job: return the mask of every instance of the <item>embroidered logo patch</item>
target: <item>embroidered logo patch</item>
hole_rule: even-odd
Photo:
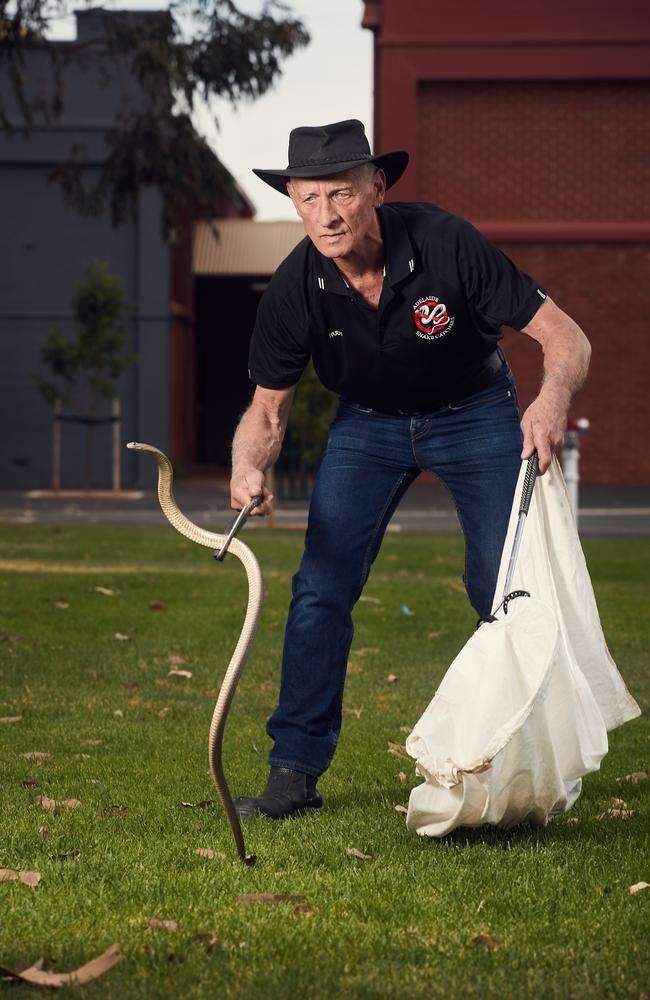
[[[442,338],[451,330],[454,324],[455,318],[449,316],[446,305],[440,301],[436,295],[428,295],[417,300],[413,305],[416,335],[425,340],[433,340]]]

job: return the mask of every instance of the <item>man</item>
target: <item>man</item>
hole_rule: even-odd
[[[479,616],[489,615],[520,462],[537,450],[542,474],[563,437],[570,400],[586,378],[590,349],[584,334],[541,288],[468,223],[430,204],[383,203],[385,192],[403,173],[409,158],[404,150],[372,156],[361,123],[355,120],[292,130],[286,170],[254,170],[260,178],[291,198],[307,235],[277,270],[261,302],[250,350],[250,376],[256,387],[251,405],[242,418],[233,440],[232,507],[241,508],[256,494],[264,498],[254,515],[269,514],[272,500],[264,474],[278,459],[296,384],[310,356],[323,383],[342,397],[312,495],[304,555],[296,576],[286,629],[279,703],[266,728],[274,743],[269,780],[263,795],[236,800],[240,817],[260,813],[276,819],[323,806],[315,782],[330,764],[339,735],[345,670],[353,632],[351,612],[360,595],[390,519],[404,493],[422,470],[431,470],[451,490],[466,540],[465,586]],[[520,421],[512,375],[497,345],[505,323],[538,340],[544,352],[544,374],[541,390]]]

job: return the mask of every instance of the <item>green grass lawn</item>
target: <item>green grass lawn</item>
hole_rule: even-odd
[[[346,689],[344,728],[334,764],[318,785],[327,803],[324,813],[278,824],[255,818],[245,826],[247,849],[259,858],[251,869],[238,862],[229,830],[207,771],[207,735],[217,689],[238,634],[246,598],[245,574],[234,557],[217,566],[209,553],[165,529],[67,528],[1,526],[0,619],[0,716],[21,720],[0,723],[1,867],[40,872],[35,889],[16,881],[0,881],[0,964],[45,957],[47,969],[73,970],[118,941],[125,959],[104,976],[75,991],[85,998],[457,997],[646,998],[650,995],[650,889],[630,895],[631,884],[650,880],[650,782],[621,781],[628,773],[649,770],[650,732],[647,714],[611,734],[609,753],[570,814],[541,829],[459,831],[438,842],[410,835],[394,805],[406,802],[416,780],[411,762],[389,753],[389,742],[401,744],[476,623],[461,586],[462,550],[457,537],[389,534],[355,616],[356,631]],[[301,546],[301,534],[250,530],[244,534],[262,563],[267,593],[260,631],[230,717],[223,750],[233,795],[261,791],[267,772],[265,721],[275,705],[284,618]],[[647,580],[649,541],[590,541],[585,548],[610,649],[633,695],[648,713],[650,613]],[[237,902],[249,892],[302,897],[268,905]],[[47,812],[33,797],[80,800],[77,807]],[[625,799],[631,818],[599,819],[615,799]],[[499,942],[493,949],[472,941],[481,933]],[[151,919],[174,921],[177,929],[147,926]],[[372,856],[369,861],[350,857],[348,847]],[[191,671],[191,678],[169,676],[170,668]],[[17,986],[14,996],[32,995],[33,987]],[[34,751],[51,755],[39,760],[19,756]],[[202,847],[216,852],[211,860],[195,854]]]

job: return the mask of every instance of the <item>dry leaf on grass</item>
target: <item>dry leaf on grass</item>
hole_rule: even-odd
[[[168,609],[163,602],[158,600],[154,600],[149,602],[149,609],[156,612],[165,611]]]
[[[52,758],[52,754],[48,752],[30,751],[18,755],[20,758],[30,760],[40,760]]]
[[[120,685],[124,688],[128,690],[133,690],[138,689],[140,685],[138,681],[132,680],[133,681],[124,682]]]
[[[196,803],[192,803],[187,801],[181,801],[178,805],[179,808],[206,808],[211,807],[215,805],[215,801],[206,799],[205,800],[201,800]]]
[[[115,709],[113,713],[114,717],[119,718],[123,718],[124,714],[123,710],[119,709]]]
[[[362,860],[373,860],[373,855],[365,854],[358,849],[354,847],[350,847],[345,849],[348,856],[356,858]]]
[[[629,819],[634,814],[634,810],[622,809],[610,809],[596,817],[600,820],[612,818],[625,820]]]
[[[397,776],[399,780],[403,783],[407,780],[407,775],[404,771],[400,771]]]
[[[187,678],[192,678],[192,672],[187,670],[172,669],[168,671],[168,676],[175,676]]]
[[[294,907],[293,912],[296,915],[303,915],[308,918],[313,916],[315,912],[314,908],[307,903],[303,903],[298,905]]]
[[[403,814],[406,814],[408,811],[408,806],[406,805],[400,804],[396,804],[394,808],[396,812]]]
[[[398,680],[398,676],[394,674],[389,674],[387,678],[387,682],[390,683],[396,683]]]
[[[152,918],[147,922],[146,927],[151,928],[164,928],[172,931],[176,931],[178,927],[177,922],[173,920],[163,920],[156,918]]]
[[[504,944],[488,934],[480,933],[472,937],[471,942],[474,946],[481,947],[487,950],[499,950]]]
[[[187,662],[185,658],[181,655],[175,654],[169,654],[166,658],[166,662],[172,665],[181,665]]]
[[[36,787],[40,783],[36,779],[28,778],[21,782],[21,787],[25,788]]]
[[[301,895],[262,893],[250,893],[239,897],[236,901],[238,905],[261,904],[278,904],[287,902],[290,903],[301,904],[306,902],[306,897]]]
[[[625,775],[623,780],[628,782],[639,783],[648,779],[647,772],[643,771],[638,772],[633,772],[629,774]]]
[[[114,633],[113,638],[119,641],[130,641],[130,636],[119,632],[115,632],[117,633]]]
[[[362,595],[359,599],[360,602],[370,603],[378,605],[382,602],[378,599],[370,596]]]
[[[645,889],[650,888],[650,883],[643,881],[641,881],[635,884],[634,884],[629,887],[629,894],[635,894]]]
[[[220,939],[213,933],[198,933],[192,936],[191,940],[197,942],[207,945],[206,946],[205,950],[208,954],[220,945]]]
[[[128,814],[128,808],[117,804],[113,804],[103,810],[97,811],[95,815],[98,817],[102,818],[112,814],[117,814],[124,815]]]
[[[158,711],[158,717],[162,719],[166,717],[169,713],[170,711],[170,707],[166,707],[161,709]]]
[[[207,848],[197,848],[194,853],[199,856],[212,860],[212,859],[217,858],[224,860],[226,859],[226,854],[220,851],[215,851],[211,849]]]
[[[76,799],[55,800],[43,795],[34,796],[34,801],[46,810],[56,810],[68,808],[76,808],[81,806],[81,801]]]
[[[17,880],[21,881],[22,883],[31,887],[35,887],[41,880],[41,873],[34,871],[21,871],[5,868],[0,868],[0,881]]]
[[[0,973],[11,978],[36,985],[55,987],[83,984],[100,977],[124,957],[119,952],[119,946],[115,943],[101,955],[70,973],[61,973],[41,971],[42,959],[19,972],[0,965]]]
[[[362,707],[357,708],[351,707],[345,707],[344,712],[349,715],[353,716],[358,719],[360,719],[363,709]]]
[[[441,631],[433,631],[428,633],[427,638],[430,639],[434,639],[442,636],[446,634],[445,632]]]
[[[570,817],[566,819],[565,823],[568,825],[573,825],[578,824],[579,821],[577,817]]]
[[[406,726],[400,726],[399,728],[402,733],[410,734],[412,730],[412,727]]]
[[[64,601],[57,601],[53,602],[52,606],[57,609],[65,609],[69,608],[69,603]]]
[[[12,717],[0,717],[0,723],[14,723],[22,720],[23,716],[16,716]]]
[[[410,759],[408,754],[404,746],[400,744],[390,741],[388,742],[387,752],[399,758]]]
[[[114,592],[112,589],[101,586],[96,586],[92,588],[93,592],[106,596],[114,596]]]
[[[379,647],[367,647],[352,651],[352,655],[362,657],[368,655],[377,654],[381,651]]]
[[[103,744],[104,741],[101,739],[83,739],[79,742],[81,746],[97,746]]]

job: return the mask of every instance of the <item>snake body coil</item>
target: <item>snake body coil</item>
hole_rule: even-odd
[[[243,564],[247,574],[249,594],[245,617],[240,636],[224,677],[214,710],[209,735],[209,749],[208,758],[210,772],[219,794],[231,828],[239,856],[245,863],[252,864],[256,858],[246,855],[243,835],[239,819],[226,780],[222,763],[222,742],[227,716],[240,678],[254,641],[263,601],[263,586],[260,568],[255,556],[247,546],[237,539],[232,538],[228,551],[236,555]],[[208,531],[197,526],[182,513],[176,504],[173,493],[173,470],[169,459],[158,449],[150,445],[132,441],[126,448],[147,453],[156,461],[158,468],[158,497],[163,512],[173,527],[188,539],[213,550],[222,548],[227,536]]]

